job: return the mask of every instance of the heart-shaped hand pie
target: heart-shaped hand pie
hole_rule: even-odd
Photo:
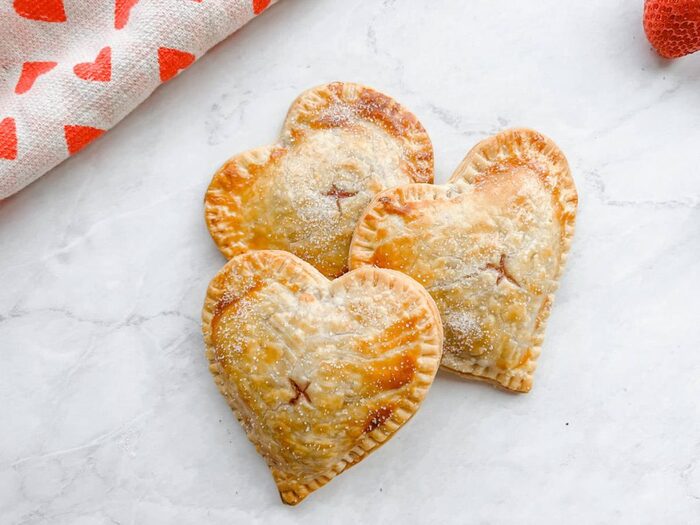
[[[416,182],[433,182],[433,152],[429,137],[415,116],[389,97],[371,89],[357,84],[336,82],[312,89],[302,94],[291,106],[278,143],[239,154],[225,163],[214,176],[205,196],[205,216],[210,233],[221,251],[229,258],[251,249],[279,249],[291,252],[310,263],[328,277],[335,277],[347,271],[347,253],[357,219],[375,194],[389,187]]]
[[[442,326],[435,302],[416,281],[398,272],[368,267],[353,271],[331,282],[310,265],[286,251],[251,251],[231,259],[210,283],[203,311],[203,329],[210,368],[220,389],[261,455],[266,459],[284,502],[293,505],[363,458],[395,433],[417,410],[432,382],[441,358]]]
[[[573,233],[577,202],[577,193],[565,157],[552,141],[531,130],[517,129],[503,132],[480,143],[469,152],[446,186],[414,184],[388,190],[377,195],[358,224],[350,250],[350,268],[371,265],[399,270],[411,276],[425,286],[435,300],[441,313],[445,334],[442,367],[472,378],[488,381],[513,391],[526,392],[530,390],[546,322]]]

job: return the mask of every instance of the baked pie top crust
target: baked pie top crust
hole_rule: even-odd
[[[358,269],[330,281],[307,263],[289,253],[280,251],[251,251],[231,259],[210,283],[203,310],[203,331],[210,368],[220,389],[260,454],[266,459],[285,503],[295,504],[367,455],[393,435],[415,413],[431,385],[441,359],[442,327],[436,305],[428,293],[414,280],[398,272],[370,267]]]
[[[409,275],[425,286],[435,300],[441,313],[445,334],[442,367],[471,378],[488,381],[512,391],[529,392],[543,337],[545,325],[573,234],[577,202],[577,194],[567,161],[559,149],[551,140],[530,129],[511,129],[482,141],[469,152],[446,185],[410,184],[384,191],[375,197],[358,223],[350,249],[349,265],[351,269],[368,265],[398,270]]]
[[[370,88],[352,83],[335,82],[308,90],[298,97],[289,110],[278,142],[234,156],[216,172],[205,195],[205,217],[210,232],[217,245],[227,258],[252,249],[279,249],[291,252],[310,263],[328,277],[335,277],[347,271],[347,255],[351,237],[358,218],[373,196],[383,189],[413,182],[433,182],[433,149],[427,133],[414,115],[391,98]]]

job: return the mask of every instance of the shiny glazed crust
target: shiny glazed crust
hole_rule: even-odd
[[[531,129],[511,129],[482,141],[473,148],[458,167],[447,185],[410,184],[384,191],[374,198],[357,225],[350,248],[349,265],[351,269],[369,265],[399,270],[411,276],[426,287],[436,301],[442,317],[445,334],[442,366],[453,372],[518,392],[529,392],[544,333],[544,329],[573,234],[577,202],[576,189],[565,157],[552,141]]]
[[[206,353],[215,382],[261,455],[266,459],[284,502],[293,505],[359,461],[389,439],[415,413],[433,381],[440,362],[443,336],[439,313],[430,295],[412,279],[398,272],[368,267],[353,271],[331,282],[307,263],[289,253],[280,251],[251,251],[231,259],[210,283],[202,314]]]
[[[227,259],[251,249],[279,249],[289,251],[310,263],[328,277],[335,277],[347,271],[347,251],[357,219],[373,196],[383,189],[413,182],[433,182],[433,152],[429,137],[417,118],[391,98],[367,87],[351,83],[334,82],[306,91],[292,104],[277,143],[248,151],[232,157],[216,172],[205,195],[205,216],[208,229],[219,248]]]

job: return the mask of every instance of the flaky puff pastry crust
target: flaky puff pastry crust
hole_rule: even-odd
[[[530,390],[548,316],[573,234],[577,203],[577,194],[567,161],[557,146],[549,139],[530,129],[511,129],[484,140],[473,148],[458,167],[447,185],[412,184],[388,190],[377,195],[358,223],[350,248],[349,265],[351,269],[370,265],[402,271],[423,284],[435,300],[441,313],[445,334],[442,367],[473,379],[487,381],[511,391],[526,392]]]
[[[443,336],[439,313],[433,299],[416,281],[398,272],[368,267],[356,270],[330,281],[310,265],[286,251],[251,251],[231,259],[210,283],[203,310],[203,331],[210,368],[218,387],[271,470],[284,503],[295,505],[309,494],[361,460],[386,441],[413,416],[430,387],[440,363]]]
[[[351,83],[335,82],[306,91],[292,104],[277,143],[234,156],[216,172],[205,195],[205,215],[210,234],[227,259],[251,249],[277,249],[289,251],[310,263],[330,279],[347,271],[347,253],[357,219],[375,194],[389,187],[416,182],[428,183],[433,181],[433,151],[429,137],[417,118],[391,98],[367,87]]]

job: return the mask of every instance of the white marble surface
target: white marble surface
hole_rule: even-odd
[[[665,64],[650,51],[640,27],[641,0],[444,1],[284,0],[165,86],[111,132],[19,194],[0,204],[0,523],[306,523],[700,523],[700,55]],[[213,170],[230,154],[273,140],[289,103],[304,88],[335,79],[359,81],[386,91],[413,109],[433,136],[439,180],[444,181],[471,144],[505,126],[530,125],[553,137],[568,154],[580,193],[580,211],[573,251],[552,315],[533,392],[518,397],[440,374],[421,411],[388,445],[295,508],[281,505],[270,475],[214,387],[204,359],[198,319],[206,284],[224,261],[209,238],[202,217],[202,196]]]

